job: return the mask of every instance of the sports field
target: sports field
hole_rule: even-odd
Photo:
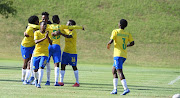
[[[81,98],[90,97],[94,97],[111,98],[115,97],[134,98],[170,98],[175,94],[180,93],[180,26],[180,0],[8,0],[13,2],[13,5],[17,11],[16,15],[7,19],[0,15],[0,60],[0,98],[15,97],[15,98],[38,97],[48,98],[57,97],[83,97]],[[61,87],[54,87],[54,69],[51,63],[51,86],[45,86],[46,78],[46,69],[44,73],[41,90],[32,85],[23,85],[21,81],[21,71],[23,63],[20,48],[21,42],[23,38],[23,33],[25,30],[28,23],[28,18],[33,15],[37,15],[41,20],[41,12],[47,11],[50,15],[50,21],[53,15],[59,15],[62,24],[65,24],[70,18],[76,21],[78,25],[82,25],[85,27],[85,31],[77,30],[78,36],[77,41],[78,63],[80,87],[71,87],[75,82],[74,72],[70,66],[68,66],[65,74],[64,81],[65,85]],[[118,82],[118,95],[110,95],[110,93],[113,89],[113,79],[111,71],[113,62],[113,45],[110,50],[106,50],[106,46],[113,29],[117,29],[119,20],[123,18],[128,19],[128,27],[125,29],[132,34],[135,42],[135,46],[128,48],[128,57],[123,68],[125,76],[127,80],[127,84],[131,92],[125,96],[119,96],[124,91],[120,81]],[[61,36],[61,49],[64,50],[64,38]],[[0,4],[4,1],[8,1],[6,0],[0,0]]]
[[[64,80],[65,85],[63,86],[57,87],[53,86],[54,82],[54,72],[52,63],[51,65],[51,84],[50,86],[46,86],[44,85],[46,81],[46,71],[45,71],[42,83],[42,88],[37,88],[33,85],[23,85],[21,81],[21,68],[22,62],[18,61],[14,61],[0,60],[0,85],[1,89],[0,90],[0,94],[1,98],[6,97],[13,98],[11,97],[21,98],[30,97],[28,98],[37,97],[44,97],[48,98],[57,97],[83,97],[81,98],[90,97],[95,97],[95,98],[99,97],[106,98],[110,97],[137,98],[153,98],[157,97],[162,98],[169,98],[173,95],[180,92],[180,80],[175,82],[171,85],[167,84],[174,80],[180,75],[180,69],[161,68],[145,67],[139,67],[127,65],[124,66],[124,71],[127,81],[127,83],[131,92],[125,96],[120,96],[123,90],[123,89],[119,80],[118,90],[118,94],[116,95],[110,95],[111,90],[112,92],[113,87],[112,82],[111,65],[84,64],[80,64],[78,65],[79,71],[80,83],[80,87],[72,87],[72,86],[75,82],[75,80],[73,72],[71,66],[67,66],[67,68]]]

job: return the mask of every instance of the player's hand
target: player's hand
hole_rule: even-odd
[[[27,37],[29,37],[29,35],[25,32],[24,31],[24,36]]]
[[[45,37],[48,38],[49,31],[47,31]]]
[[[111,44],[107,44],[107,49],[110,49]]]
[[[84,26],[82,29],[83,30],[85,30]]]
[[[56,36],[56,33],[54,32],[50,34],[53,36]]]

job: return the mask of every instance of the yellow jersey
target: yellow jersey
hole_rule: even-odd
[[[55,31],[60,30],[60,32],[65,34],[66,32],[63,30],[67,29],[71,29],[69,30],[74,29],[83,29],[83,27],[81,26],[73,26],[61,25],[57,24],[53,23],[55,24],[47,24],[46,30],[49,30],[51,33]],[[58,36],[54,36],[50,39],[53,41],[52,44],[56,44],[60,45],[60,39],[61,35],[56,35]],[[39,25],[29,24],[28,25],[34,28],[38,29],[41,27]]]
[[[64,30],[66,35],[71,35],[74,37],[70,38],[65,38],[65,45],[64,52],[72,54],[77,54],[76,44],[77,34],[75,30],[70,31],[69,29],[66,29]]]
[[[115,29],[114,31],[113,29],[110,39],[113,39],[114,41],[114,57],[122,57],[127,58],[127,49],[126,49],[128,42],[132,42],[133,40],[132,35],[130,33],[126,32],[122,29]]]
[[[81,29],[84,27],[80,26],[71,26],[63,25],[55,24],[55,23],[48,26],[47,24],[47,29],[50,30],[54,30],[52,32],[60,30],[62,34],[63,32],[65,35],[65,31],[63,30],[68,29]],[[60,39],[61,35],[56,35],[58,36],[53,36],[52,39],[53,43],[51,44],[56,44],[60,45]]]
[[[28,37],[24,37],[21,43],[22,46],[27,47],[33,47],[35,44],[34,39],[34,35],[35,29],[33,29],[33,27],[28,26],[25,32],[30,36]]]
[[[52,24],[46,27],[48,28],[47,29],[52,31],[50,32],[54,32],[60,30],[60,25],[58,24]],[[52,36],[52,40],[51,38],[52,42],[53,40],[52,44],[56,44],[60,46],[60,36],[62,35],[58,35],[56,36]]]
[[[49,54],[49,50],[48,49],[49,43],[48,39],[43,40],[42,42],[38,43],[35,45],[35,49],[33,55],[34,53],[34,57],[43,56],[48,56]],[[45,33],[41,33],[39,29],[38,31],[35,31],[34,36],[34,40],[39,40],[45,38],[45,37],[47,30]],[[49,31],[49,36],[51,39],[51,34]]]

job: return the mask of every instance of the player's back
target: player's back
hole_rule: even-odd
[[[122,57],[127,58],[127,49],[126,49],[128,42],[132,42],[133,40],[133,39],[130,33],[125,31],[122,29],[116,29],[111,33],[113,33],[113,37],[112,37],[114,41],[114,57],[117,56],[118,56]]]
[[[32,27],[28,26],[25,32],[30,36],[28,37],[24,37],[22,41],[21,45],[25,47],[31,47],[35,45],[34,38],[34,29]]]

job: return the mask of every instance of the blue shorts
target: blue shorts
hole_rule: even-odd
[[[77,54],[72,54],[64,52],[63,51],[62,60],[61,64],[64,64],[69,65],[67,64],[74,66],[78,65],[77,64]]]
[[[40,56],[38,57],[33,57],[33,69],[39,69],[39,67],[40,67],[44,68],[47,63],[47,61],[48,57],[46,56]]]
[[[123,69],[123,63],[125,62],[126,58],[120,57],[114,57],[114,62],[113,66],[117,69]]]
[[[48,48],[49,52],[49,55],[47,63],[48,62],[49,62],[52,55],[54,62],[54,63],[58,63],[61,62],[61,49],[59,45],[55,44],[51,45],[50,44]]]
[[[21,45],[21,52],[23,59],[31,58],[30,57],[31,53],[32,54],[35,47],[36,46],[30,47],[25,47]]]

